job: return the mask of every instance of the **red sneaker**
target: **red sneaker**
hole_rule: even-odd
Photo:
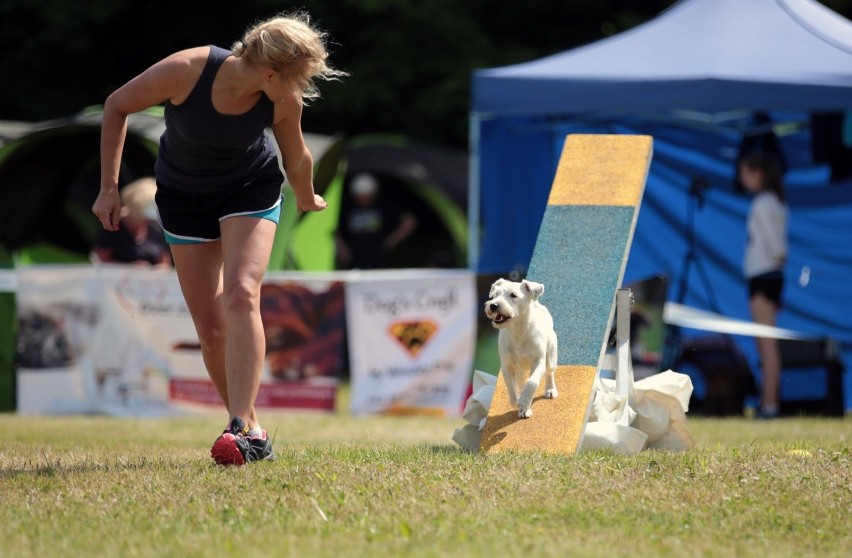
[[[240,466],[246,463],[245,453],[249,445],[249,441],[248,437],[249,429],[245,422],[239,417],[234,417],[229,426],[217,439],[214,443],[211,449],[211,456],[216,463],[223,466],[232,465]]]
[[[235,416],[230,425],[214,443],[211,449],[211,456],[217,464],[225,466],[230,465],[240,466],[248,462],[268,460],[275,460],[275,455],[268,437],[267,432],[263,429],[260,436],[250,436],[248,427],[241,418]]]

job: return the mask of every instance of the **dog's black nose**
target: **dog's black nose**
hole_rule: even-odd
[[[489,305],[491,309],[496,311],[499,307],[497,303],[493,303]]]

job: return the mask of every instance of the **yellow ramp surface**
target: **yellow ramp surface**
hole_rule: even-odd
[[[573,454],[579,448],[589,411],[594,382],[610,329],[616,292],[621,283],[651,160],[652,140],[650,136],[611,135],[569,135],[566,139],[539,231],[527,278],[545,284],[545,292],[541,300],[553,315],[559,350],[556,383],[560,396],[554,400],[543,399],[544,380],[533,403],[533,418],[517,418],[517,409],[510,409],[503,379],[499,377],[480,444],[482,451],[526,450]]]
[[[501,375],[498,379],[485,427],[482,434],[480,445],[482,451],[541,451],[549,453],[574,453],[582,432],[583,423],[575,418],[585,416],[597,368],[590,366],[558,366],[556,372],[556,382],[563,390],[558,398],[550,400],[543,399],[543,391],[533,400],[533,416],[529,419],[519,419],[517,406],[510,406],[507,391]]]

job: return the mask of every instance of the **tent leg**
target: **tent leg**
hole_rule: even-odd
[[[468,195],[468,268],[475,272],[478,267],[479,260],[480,220],[480,174],[479,170],[480,158],[479,150],[481,118],[478,114],[472,112],[469,117],[469,161],[468,176],[469,180]]]

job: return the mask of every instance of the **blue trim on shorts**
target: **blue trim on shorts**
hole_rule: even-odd
[[[233,214],[225,215],[219,218],[220,223],[224,220],[233,217],[241,216],[250,217],[255,217],[272,221],[277,225],[279,221],[282,207],[282,195],[275,205],[268,209],[254,212],[235,213]]]
[[[283,194],[274,205],[270,208],[254,212],[238,213],[222,216],[219,220],[220,223],[227,218],[241,216],[250,217],[254,217],[271,221],[277,225],[279,222],[284,199]],[[219,237],[212,239],[207,239],[195,237],[179,236],[169,233],[164,227],[163,230],[167,244],[189,245],[217,241]]]
[[[219,240],[218,238],[214,239],[206,239],[190,237],[182,237],[176,236],[170,233],[164,229],[164,235],[167,243],[171,245],[184,245],[201,244],[215,241]]]

